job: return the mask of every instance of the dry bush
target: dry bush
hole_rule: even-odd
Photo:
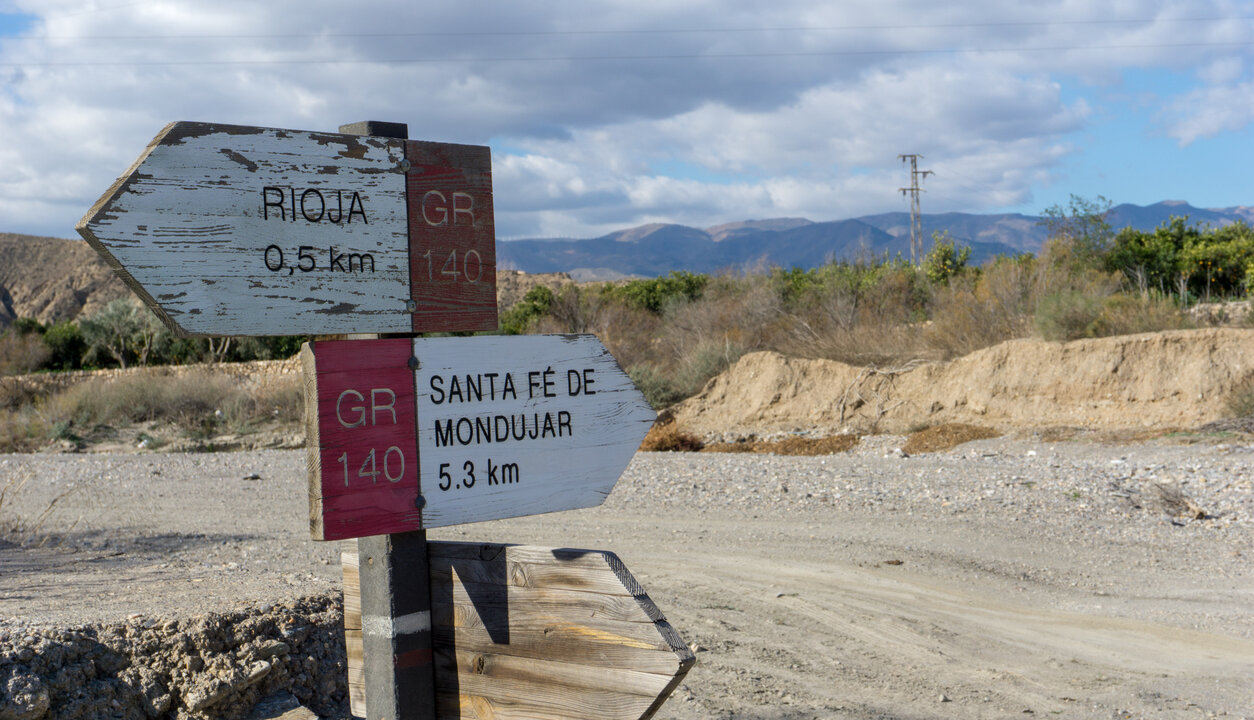
[[[744,278],[722,277],[711,283],[702,297],[692,302],[673,302],[664,309],[662,326],[657,341],[659,353],[654,360],[656,366],[669,373],[678,392],[686,396],[699,392],[709,380],[725,370],[747,352],[763,349],[770,346],[772,338],[781,331],[781,309],[778,297],[762,278]]]
[[[1034,326],[1038,335],[1046,340],[1064,341],[1093,336],[1094,329],[1107,300],[1120,291],[1123,281],[1118,273],[1104,272],[1077,261],[1073,247],[1068,242],[1054,241],[1047,244],[1041,258],[1036,264],[1032,289],[1034,303],[1033,314]]]
[[[1196,520],[1202,520],[1208,518],[1208,513],[1191,498],[1186,495],[1177,483],[1154,483],[1154,487],[1157,493],[1160,508],[1166,514],[1173,517],[1185,517]]]
[[[295,424],[303,421],[304,403],[303,379],[299,376],[285,376],[252,392],[236,391],[227,396],[222,403],[222,424],[233,432],[245,432],[270,423]]]
[[[798,456],[816,456],[836,454],[849,451],[859,444],[860,436],[852,434],[840,434],[823,438],[789,437],[773,441],[750,440],[741,442],[712,444],[705,447],[703,452],[772,454]]]
[[[1254,417],[1254,374],[1250,374],[1243,382],[1239,383],[1225,400],[1225,407],[1228,418],[1247,418]]]
[[[154,421],[168,421],[185,426],[198,426],[211,422],[215,412],[238,392],[237,383],[225,377],[208,373],[189,373],[183,376],[143,374],[129,375],[113,378],[97,378],[74,386],[50,399],[48,406],[50,415],[58,419],[68,419],[80,426],[113,425]]]
[[[51,357],[52,351],[37,332],[18,332],[10,331],[0,335],[0,375],[15,375],[29,373],[44,367]]]
[[[33,471],[28,469],[12,474],[0,481],[0,538],[4,538],[20,546],[42,547],[51,543],[55,545],[64,540],[64,535],[77,525],[77,520],[58,536],[44,531],[44,527],[61,501],[68,496],[79,491],[81,486],[75,482],[48,501],[39,512],[32,517],[20,514],[9,509],[23,489],[34,476]]]
[[[9,409],[0,409],[0,452],[30,452],[44,444],[53,431],[47,419],[32,406],[27,405],[22,407]]]
[[[658,421],[646,435],[639,449],[646,452],[692,452],[701,450],[704,445],[702,441],[697,437],[680,429],[673,421],[668,422]]]
[[[1029,336],[1033,302],[1032,292],[1034,267],[1031,259],[1013,258],[997,258],[984,266],[981,272],[951,279],[950,285],[937,289],[932,309],[932,321],[925,330],[926,342],[944,359],[951,359],[1012,339]]]
[[[991,428],[959,423],[947,423],[911,433],[902,449],[906,454],[914,454],[922,452],[937,452],[950,449],[964,443],[976,440],[995,438],[1001,434]]]
[[[0,409],[17,408],[30,403],[37,399],[39,395],[32,384],[20,382],[14,377],[0,376]]]
[[[1117,294],[1106,298],[1100,313],[1088,329],[1091,337],[1099,337],[1183,329],[1194,327],[1192,320],[1171,300],[1162,296],[1146,294]]]
[[[835,266],[830,277],[798,299],[791,311],[791,334],[772,348],[784,354],[829,359],[853,365],[896,365],[916,360],[935,359],[935,353],[928,345],[921,329],[928,301],[928,292],[922,275],[912,268],[890,265],[869,268],[856,266]]]
[[[658,354],[657,336],[662,324],[661,318],[645,310],[633,309],[606,296],[599,284],[581,286],[571,285],[563,288],[555,296],[548,314],[539,318],[530,331],[538,333],[595,333],[623,368],[651,362]]]
[[[207,371],[194,371],[183,374],[134,374],[113,378],[95,378],[71,387],[46,399],[28,398],[18,406],[0,410],[0,451],[30,451],[42,446],[50,439],[77,439],[91,434],[101,428],[153,422],[168,424],[191,436],[203,436],[222,432],[247,433],[269,424],[295,425],[301,421],[304,401],[302,379],[298,376],[280,378],[250,392],[241,380]]]

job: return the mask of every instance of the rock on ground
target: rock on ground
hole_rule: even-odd
[[[146,720],[153,718],[246,718],[263,699],[285,692],[321,716],[348,716],[346,660],[339,592],[309,597],[295,602],[253,606],[240,611],[179,618],[135,616],[121,623],[85,625],[59,629],[28,627],[12,621],[0,623],[0,720],[119,718]]]

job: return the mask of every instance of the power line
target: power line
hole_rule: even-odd
[[[431,31],[395,33],[300,33],[276,34],[130,35],[21,36],[9,39],[35,40],[122,40],[129,41],[153,39],[162,40],[208,39],[319,39],[380,38],[537,36],[627,35],[735,34],[789,32],[816,32],[937,29],[960,29],[1026,27],[1061,27],[1221,22],[1234,22],[1254,20],[1254,16],[1233,16],[1229,17],[1103,19],[1081,20],[1013,21],[973,23],[947,23],[891,25],[887,24],[865,25],[754,27],[698,28],[582,29],[573,30]]]
[[[1026,53],[1055,52],[1238,47],[1253,47],[1254,41],[1241,42],[1155,43],[1115,45],[941,49],[904,49],[722,53],[698,53],[547,56],[436,57],[386,59],[200,60],[142,61],[103,61],[99,60],[40,62],[10,62],[0,63],[3,68],[46,68],[96,66],[105,67],[180,66],[349,65],[376,64],[480,63],[569,62],[594,61],[762,59],[797,57],[845,57],[902,55]]]
[[[898,188],[904,196],[908,194],[911,200],[910,252],[912,264],[918,265],[923,259],[920,199],[921,188],[918,182],[935,172],[928,170],[918,170],[917,161],[923,156],[918,154],[901,154],[897,156],[905,163],[908,162],[910,166],[911,184],[909,188]]]

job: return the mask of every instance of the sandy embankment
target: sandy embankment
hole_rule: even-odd
[[[1254,380],[1254,330],[1224,328],[1165,332],[1057,343],[1033,339],[1014,340],[947,362],[903,368],[860,368],[833,361],[791,358],[772,352],[750,353],[708,384],[701,393],[674,408],[675,420],[686,430],[708,437],[798,431],[814,433],[857,432],[903,433],[921,426],[950,422],[976,423],[1004,430],[1063,426],[1120,430],[1193,428],[1227,416],[1226,400]]]

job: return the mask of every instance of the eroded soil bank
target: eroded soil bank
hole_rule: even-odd
[[[1059,427],[1148,430],[1190,429],[1229,416],[1228,400],[1254,383],[1254,329],[1208,329],[1176,331],[1057,343],[1033,339],[1014,340],[947,362],[896,368],[856,367],[833,361],[792,358],[769,352],[748,354],[706,386],[705,390],[674,408],[675,421],[684,429],[709,438],[796,431],[819,435],[852,432],[904,433],[920,427],[950,422],[973,423],[1002,430]]]

